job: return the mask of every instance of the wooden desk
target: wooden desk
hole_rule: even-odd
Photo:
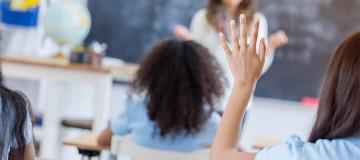
[[[71,146],[81,149],[87,150],[96,151],[110,150],[110,146],[99,146],[97,143],[97,139],[99,134],[93,132],[89,132],[91,133],[88,133],[78,136],[74,138],[68,139],[63,142],[64,145]]]
[[[88,159],[91,159],[93,157],[100,156],[101,151],[110,150],[110,146],[99,146],[96,141],[98,136],[98,134],[96,133],[87,133],[77,137],[66,140],[63,143],[64,145],[76,147],[81,155],[84,157],[88,157]]]
[[[5,77],[40,81],[40,96],[39,102],[40,108],[45,108],[43,120],[44,135],[40,151],[40,157],[50,159],[57,158],[58,153],[56,150],[61,118],[59,116],[60,106],[57,105],[61,95],[57,95],[58,83],[67,83],[90,84],[94,89],[94,95],[95,115],[92,127],[94,131],[99,131],[107,125],[110,106],[110,102],[112,83],[115,77],[121,81],[127,82],[131,81],[137,69],[137,65],[133,64],[126,64],[118,68],[104,66],[100,67],[92,67],[88,65],[76,64],[72,64],[62,61],[42,58],[3,56],[0,56],[2,71]]]
[[[261,138],[263,139],[257,139],[253,145],[251,146],[255,149],[261,150],[267,147],[281,144],[284,143],[280,140],[271,139],[267,139]]]
[[[41,58],[27,57],[11,56],[1,55],[0,57],[0,61],[3,63],[10,63],[14,64],[27,65],[43,67],[49,68],[70,70],[74,70],[88,72],[106,73],[110,73],[114,78],[116,80],[125,82],[129,82],[133,79],[138,68],[138,64],[126,63],[124,65],[117,67],[112,67],[104,66],[96,67],[84,64],[71,64],[68,62],[56,60],[48,58]]]

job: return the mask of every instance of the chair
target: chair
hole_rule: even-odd
[[[116,136],[113,136],[112,140],[111,151],[112,154],[117,155],[123,157],[127,157],[123,159],[130,160],[209,160],[210,149],[207,149],[191,152],[181,152],[165,151],[154,149],[153,149],[135,144],[130,136],[128,137],[121,138]]]

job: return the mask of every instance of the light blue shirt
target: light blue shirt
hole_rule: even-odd
[[[6,112],[7,116],[6,123],[0,122],[0,137],[3,141],[2,147],[4,147],[4,151],[2,155],[0,155],[0,159],[3,160],[7,160],[11,148],[17,149],[18,145],[16,141],[15,135],[12,134],[12,128],[17,120],[16,118],[17,116],[15,112],[14,106],[10,105],[9,106],[7,114]],[[28,144],[32,142],[32,126],[29,114],[27,114],[26,120],[24,126],[24,132],[23,132],[25,139],[26,144]],[[0,99],[0,120],[2,120],[3,109],[1,97]]]
[[[219,124],[220,120],[220,116],[216,113],[212,113],[208,120],[204,124],[201,130],[197,134],[193,135],[188,135],[184,133],[178,133],[175,135],[168,135],[164,137],[160,137],[156,123],[152,122],[148,117],[147,109],[144,103],[141,99],[134,96],[129,96],[125,109],[118,114],[111,122],[111,128],[114,135],[123,136],[127,134],[132,134],[133,139],[135,143],[148,147],[154,148],[162,150],[181,151],[192,151],[202,149],[206,146],[211,145],[215,136],[216,130]]]
[[[292,136],[286,140],[285,144],[267,148],[263,150],[257,155],[256,160],[360,160],[360,137],[347,138],[343,139],[325,140],[319,140],[315,143],[305,142],[301,140],[298,136]]]

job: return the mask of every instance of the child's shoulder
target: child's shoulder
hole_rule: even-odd
[[[215,126],[219,125],[221,119],[221,115],[220,117],[219,113],[215,112],[216,111],[212,111],[208,114],[210,114],[208,117],[207,122],[206,120],[206,125],[211,126]]]
[[[137,112],[141,111],[146,110],[145,102],[146,98],[146,92],[137,93],[133,92],[128,92],[126,106],[126,110],[127,108],[128,112]]]
[[[129,102],[131,103],[135,103],[139,104],[137,103],[143,104],[146,98],[146,92],[142,92],[140,93],[134,92],[130,90],[127,93],[127,100],[129,104]]]

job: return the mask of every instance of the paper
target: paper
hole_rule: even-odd
[[[10,3],[10,7],[12,10],[16,10],[25,11],[29,9],[35,8],[35,7],[39,6],[40,2],[40,0],[11,0]]]

